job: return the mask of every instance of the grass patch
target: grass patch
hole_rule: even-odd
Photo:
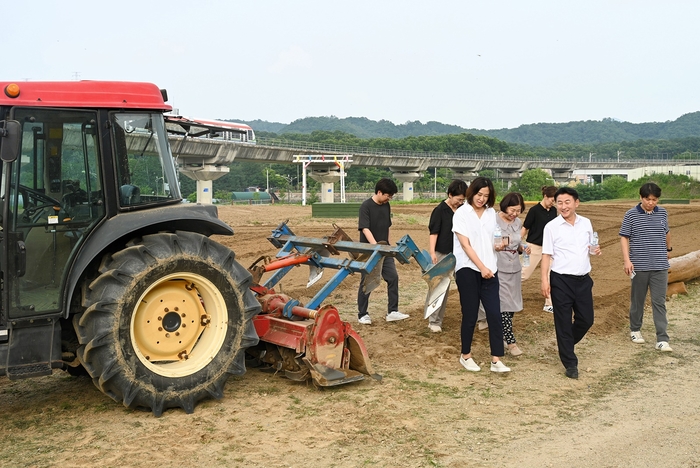
[[[384,375],[389,378],[393,378],[399,381],[399,389],[407,391],[413,391],[428,392],[429,396],[436,397],[445,397],[453,399],[462,398],[466,397],[472,389],[468,388],[467,390],[452,386],[436,382],[430,382],[409,378],[403,374],[398,372],[389,371]]]

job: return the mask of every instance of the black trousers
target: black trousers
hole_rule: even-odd
[[[578,367],[578,359],[574,351],[574,346],[583,338],[594,322],[594,312],[592,291],[593,281],[589,275],[578,276],[564,275],[551,271],[550,276],[551,298],[554,310],[554,322],[560,359],[565,368]]]
[[[465,267],[457,271],[455,277],[459,292],[462,315],[461,328],[461,354],[467,354],[471,353],[471,346],[479,309],[480,301],[484,307],[488,325],[491,356],[504,356],[503,332],[500,305],[499,285],[498,272],[490,279],[482,279],[481,272]]]
[[[383,260],[381,275],[383,279],[387,284],[387,295],[388,299],[387,308],[387,314],[398,310],[399,304],[399,279],[398,274],[393,257],[385,257]],[[370,294],[365,294],[363,290],[366,275],[362,275],[358,291],[357,299],[358,303],[358,319],[368,314],[368,309]]]

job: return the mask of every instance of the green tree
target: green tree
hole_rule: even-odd
[[[553,179],[548,173],[541,169],[537,168],[524,171],[521,178],[513,189],[517,189],[521,193],[525,199],[532,200],[540,200],[542,192],[541,189],[544,186],[553,184]]]
[[[620,176],[614,176],[604,179],[601,185],[602,185],[605,191],[609,196],[608,199],[612,199],[619,198],[622,190],[625,186],[627,182],[625,178]]]

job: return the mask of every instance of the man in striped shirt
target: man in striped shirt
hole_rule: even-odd
[[[639,204],[626,212],[619,232],[624,262],[624,272],[631,277],[630,311],[630,335],[633,343],[645,343],[641,332],[647,289],[650,293],[654,323],[656,331],[656,350],[671,352],[667,330],[668,323],[665,306],[669,264],[668,258],[672,249],[670,245],[670,234],[667,211],[657,205],[661,192],[660,187],[653,183],[645,183],[639,190],[641,200]]]

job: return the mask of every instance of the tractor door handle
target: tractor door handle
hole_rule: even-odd
[[[26,271],[26,245],[22,240],[18,240],[17,243],[16,261],[17,271],[17,277],[21,277],[25,275]]]

